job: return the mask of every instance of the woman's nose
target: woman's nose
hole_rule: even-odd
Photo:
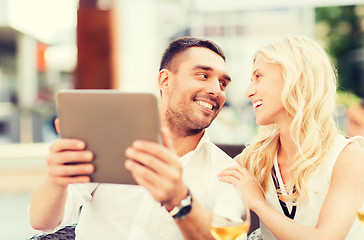
[[[253,83],[250,83],[250,84],[247,89],[245,93],[245,97],[249,99],[253,97],[256,93],[256,91],[255,87]]]

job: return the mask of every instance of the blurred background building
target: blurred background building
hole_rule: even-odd
[[[208,38],[219,44],[226,54],[228,67],[233,80],[227,91],[227,103],[218,117],[208,130],[211,138],[215,143],[234,144],[246,143],[255,135],[256,126],[251,106],[244,96],[245,90],[250,81],[250,74],[253,53],[259,47],[270,41],[288,35],[304,35],[317,40],[326,49],[338,71],[339,78],[338,99],[338,118],[341,128],[345,132],[347,121],[346,110],[349,106],[359,104],[364,96],[364,6],[363,0],[305,0],[248,1],[232,0],[220,1],[214,0],[54,0],[0,0],[0,213],[0,226],[4,226],[0,231],[0,239],[23,239],[33,234],[26,220],[26,207],[30,190],[44,177],[45,171],[44,159],[49,143],[58,137],[53,129],[53,120],[56,115],[55,96],[60,89],[66,89],[87,86],[77,81],[77,65],[84,56],[78,50],[81,40],[85,44],[93,44],[98,39],[85,37],[80,29],[81,23],[76,20],[85,16],[77,9],[80,3],[96,6],[95,10],[101,12],[112,11],[112,27],[113,38],[116,43],[112,51],[118,73],[112,83],[101,88],[115,88],[125,91],[158,93],[156,81],[160,58],[169,41],[179,37],[188,36]],[[103,18],[102,16],[83,23],[86,29],[94,29]]]

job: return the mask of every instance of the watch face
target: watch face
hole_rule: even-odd
[[[182,208],[181,209],[174,217],[180,219],[184,217],[191,211],[192,205],[188,205]]]

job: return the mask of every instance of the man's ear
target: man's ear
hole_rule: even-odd
[[[160,91],[165,92],[163,91],[167,91],[168,87],[168,83],[170,74],[169,70],[165,69],[162,69],[159,73],[158,82],[158,86],[160,90]]]

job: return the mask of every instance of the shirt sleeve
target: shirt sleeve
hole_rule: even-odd
[[[57,231],[58,230],[64,226],[69,225],[76,223],[77,223],[79,214],[82,206],[87,202],[91,200],[92,199],[92,195],[94,191],[97,187],[99,183],[85,183],[81,184],[71,184],[68,186],[68,190],[63,219],[60,223],[53,231]]]
[[[239,222],[240,220],[242,210],[243,211],[245,211],[245,207],[243,202],[240,197],[237,190],[236,189],[233,185],[226,183],[220,182],[216,184],[218,189],[218,195],[216,195],[215,205],[213,211],[216,214],[223,217],[230,219],[230,220]]]
[[[217,177],[218,173],[219,173],[228,167],[239,165],[235,161],[216,147],[216,148],[211,147],[209,152],[211,153],[210,157],[215,160],[214,165],[214,169],[215,175],[213,176],[214,186],[212,191],[214,196],[214,200],[213,212],[218,215],[229,219],[233,221],[241,221],[241,212],[246,210],[243,202],[235,186],[229,183],[219,181]]]

